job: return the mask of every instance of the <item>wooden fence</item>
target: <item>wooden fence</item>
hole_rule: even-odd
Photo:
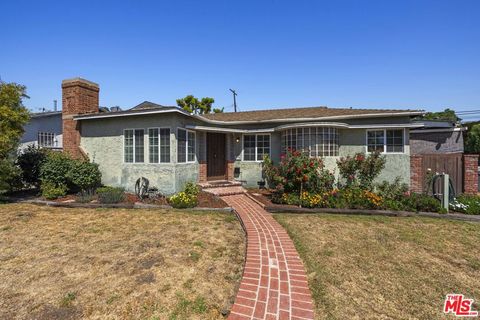
[[[444,173],[449,174],[451,180],[452,180],[455,191],[458,194],[463,192],[463,158],[461,153],[456,153],[454,154],[427,154],[423,155],[423,172],[427,172],[428,169],[430,169],[435,173]]]

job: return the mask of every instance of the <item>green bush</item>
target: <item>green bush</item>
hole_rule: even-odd
[[[418,211],[433,212],[437,212],[441,211],[441,203],[435,198],[431,196],[423,194],[413,193],[408,196],[405,196],[402,202],[406,210],[420,212]]]
[[[476,215],[480,214],[480,198],[479,196],[471,195],[461,195],[455,199],[450,205],[450,208],[455,211],[468,214],[472,214]]]
[[[83,191],[88,191],[93,190],[99,186],[101,182],[101,174],[98,167],[98,164],[92,163],[85,161],[77,161],[79,160],[73,162],[73,166],[68,173],[68,178],[74,186],[78,188]]]
[[[39,148],[33,145],[29,145],[26,149],[21,152],[16,161],[17,165],[19,166],[22,171],[22,179],[24,183],[29,185],[38,186],[40,182],[40,173],[41,167],[47,156],[47,150],[45,149]]]
[[[109,204],[119,203],[123,201],[125,198],[125,193],[124,189],[119,187],[115,187],[105,186],[106,187],[101,187],[96,190],[97,196],[98,196],[98,200],[100,203]]]
[[[397,201],[401,201],[405,196],[409,194],[409,188],[407,184],[401,182],[401,177],[396,177],[394,181],[391,183],[387,181],[384,181],[376,186],[377,193],[383,198]]]
[[[96,199],[96,195],[94,191],[90,190],[88,191],[82,191],[77,194],[76,198],[76,202],[83,203],[89,203]]]
[[[177,208],[191,208],[196,206],[198,202],[197,197],[196,195],[186,193],[185,191],[182,191],[168,198],[168,202],[172,207]]]
[[[12,160],[7,158],[8,159],[0,159],[0,194],[6,192],[13,191],[22,187],[21,180],[21,170],[14,164]]]
[[[44,182],[46,183],[42,183],[41,187],[42,195],[45,198],[49,200],[57,199],[58,198],[66,195],[67,193],[67,187],[64,185],[56,185],[52,183],[48,182]]]
[[[49,152],[41,165],[40,172],[41,183],[48,183],[57,186],[66,186],[68,192],[88,191],[94,189],[100,185],[101,175],[97,164],[82,160],[73,159],[67,154],[59,152]]]
[[[74,185],[69,178],[69,172],[73,169],[74,165],[74,160],[64,153],[60,152],[49,152],[45,160],[42,164],[40,170],[40,178],[42,184],[47,184],[57,186],[63,186],[67,187],[67,191],[74,189]]]
[[[200,189],[197,184],[192,182],[187,182],[185,186],[183,191],[188,194],[191,195],[197,196],[199,194],[200,190]]]

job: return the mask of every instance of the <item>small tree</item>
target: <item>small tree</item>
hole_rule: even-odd
[[[28,98],[25,86],[14,83],[6,83],[0,81],[0,169],[0,191],[4,191],[12,188],[12,182],[19,182],[19,169],[14,164],[14,154],[17,148],[20,139],[24,132],[24,126],[29,120],[29,112],[23,104],[23,99]]]

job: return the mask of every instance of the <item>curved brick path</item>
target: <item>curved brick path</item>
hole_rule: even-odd
[[[247,250],[245,267],[239,290],[229,316],[228,320],[245,319],[314,319],[313,305],[304,267],[291,239],[279,223],[274,220],[272,216],[256,203],[244,194],[222,196],[222,198],[228,205],[234,208],[239,215],[244,225],[247,235]]]

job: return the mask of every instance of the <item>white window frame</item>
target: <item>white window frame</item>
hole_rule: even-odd
[[[369,154],[373,153],[368,151],[368,132],[375,131],[383,131],[383,149],[382,154],[405,154],[406,152],[406,129],[404,128],[381,128],[375,129],[371,128],[373,129],[367,129],[365,132],[365,151],[368,155]],[[387,131],[389,130],[402,130],[403,132],[403,152],[387,152]]]
[[[46,148],[53,148],[57,147],[57,140],[56,135],[54,132],[42,131],[38,131],[37,134],[37,144],[39,147]],[[50,140],[48,139],[52,138],[51,144],[45,144],[44,142]]]
[[[135,164],[139,163],[140,164],[144,164],[149,163],[145,161],[145,129],[143,128],[125,128],[123,131],[122,140],[123,148],[122,153],[123,163],[126,164]],[[142,162],[136,162],[136,158],[135,141],[135,131],[138,130],[142,130],[143,132],[143,143],[144,157],[144,161]],[[132,162],[126,162],[125,159],[125,131],[129,131],[127,130],[133,130],[133,154],[132,152],[133,157]]]
[[[258,153],[257,138],[258,135],[267,136],[269,136],[269,154],[268,152],[269,157],[271,157],[272,147],[272,143],[271,134],[269,133],[254,133],[248,134],[250,133],[246,133],[242,135],[242,161],[249,162],[256,162],[260,163],[264,161],[262,160],[257,160]],[[255,160],[245,160],[244,155],[244,136],[255,136]]]
[[[197,161],[197,151],[196,144],[197,140],[195,131],[183,128],[177,128],[176,136],[177,152],[176,162],[179,163],[196,163]],[[186,132],[186,143],[185,162],[179,162],[178,159],[178,154],[179,142],[178,144],[179,139],[178,138],[180,129]],[[193,133],[194,137],[194,141],[193,145],[194,149],[194,160],[189,161],[188,158],[188,153],[189,144],[188,133]]]
[[[166,164],[171,163],[172,159],[171,144],[170,137],[171,131],[172,131],[170,127],[150,127],[145,130],[147,130],[148,150],[148,162],[144,162],[144,163],[153,164]],[[162,129],[168,129],[169,131],[169,135],[170,161],[168,162],[161,162],[161,135],[160,133]],[[158,162],[150,162],[150,135],[149,133],[150,129],[158,129]]]

